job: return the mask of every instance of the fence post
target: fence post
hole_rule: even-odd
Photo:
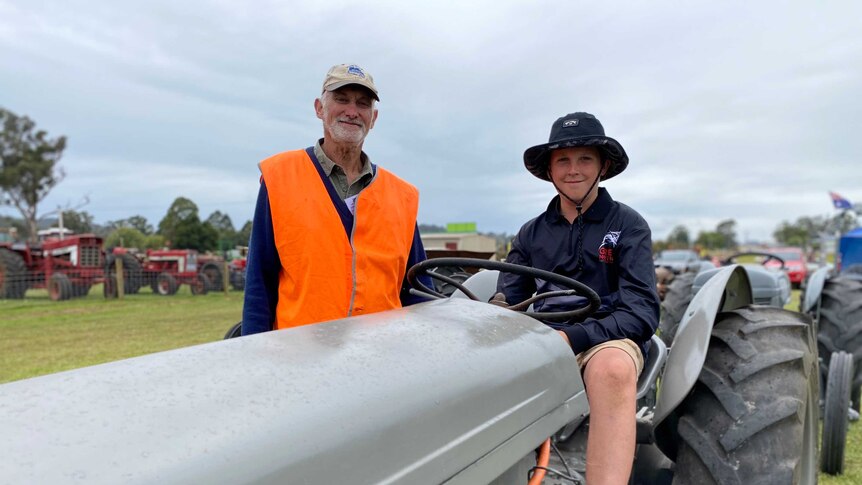
[[[118,256],[115,260],[116,269],[117,291],[117,295],[118,299],[122,299],[124,294],[124,276],[123,259]]]
[[[222,274],[223,278],[223,287],[225,296],[229,296],[229,284],[230,280],[229,267],[229,263],[226,261],[224,261]]]

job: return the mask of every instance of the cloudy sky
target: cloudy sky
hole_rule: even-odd
[[[273,153],[311,145],[323,132],[312,108],[327,68],[336,63],[358,63],[374,75],[381,97],[379,121],[364,145],[372,160],[415,184],[421,192],[420,223],[476,221],[480,231],[512,232],[544,209],[554,190],[525,171],[521,157],[527,147],[546,142],[551,123],[562,114],[582,110],[594,113],[632,159],[626,172],[604,184],[615,198],[637,209],[650,223],[655,238],[664,238],[675,225],[684,224],[695,235],[730,217],[737,221],[739,238],[767,240],[778,223],[805,215],[833,215],[828,190],[862,203],[862,3],[848,0],[832,2],[510,2],[498,0],[469,2],[187,1],[128,2],[0,0],[0,106],[31,118],[52,135],[67,135],[69,144],[61,163],[68,176],[41,205],[41,213],[89,199],[85,207],[99,223],[140,214],[156,225],[176,196],[185,196],[197,203],[204,218],[217,209],[229,214],[237,226],[251,218],[258,187],[257,162]]]

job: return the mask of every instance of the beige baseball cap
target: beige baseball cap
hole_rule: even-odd
[[[372,75],[359,66],[354,64],[340,64],[332,67],[327,73],[323,85],[323,91],[333,91],[350,84],[356,84],[367,88],[372,92],[375,99],[380,100]]]

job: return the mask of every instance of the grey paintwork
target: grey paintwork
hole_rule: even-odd
[[[827,267],[821,267],[810,276],[806,284],[800,310],[804,313],[812,312],[819,304],[821,293],[830,274],[830,269]]]
[[[753,264],[744,264],[740,265],[746,272],[751,285],[751,289],[754,303],[778,307],[782,307],[789,302],[791,295],[791,284],[786,272],[780,270],[767,268],[761,265]],[[692,291],[696,293],[706,282],[723,268],[714,268],[697,274],[692,286]]]
[[[694,296],[682,319],[670,350],[662,379],[654,416],[655,429],[667,424],[663,421],[683,400],[695,384],[705,361],[713,325],[717,314],[722,311],[728,311],[743,307],[753,302],[747,273],[740,265],[734,265],[719,269]],[[666,435],[657,432],[657,443],[664,451],[675,448],[675,444],[663,443],[660,437]]]
[[[551,329],[533,319],[490,305],[456,299],[419,304],[409,308],[228,340],[0,385],[0,483],[322,483],[488,483],[517,464],[548,436],[588,408],[573,353]]]

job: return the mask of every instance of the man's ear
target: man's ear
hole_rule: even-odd
[[[373,111],[373,114],[371,122],[368,128],[370,131],[374,126],[375,124],[379,114],[378,109],[375,108]]]
[[[314,102],[314,106],[316,115],[319,119],[323,120],[323,106],[322,102],[320,98],[316,98]]]

